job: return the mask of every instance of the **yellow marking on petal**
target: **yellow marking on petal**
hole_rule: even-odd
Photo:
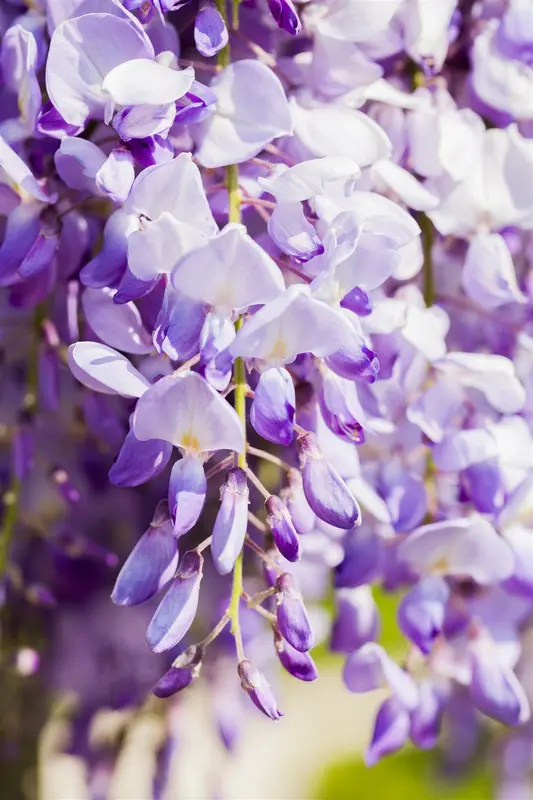
[[[432,564],[431,569],[431,573],[441,575],[449,573],[450,566],[449,562],[447,558],[443,556]]]
[[[287,354],[287,350],[286,343],[280,336],[275,343],[268,357],[268,360],[275,361],[283,361]]]
[[[199,441],[197,437],[189,430],[182,438],[180,446],[189,450],[200,451]]]

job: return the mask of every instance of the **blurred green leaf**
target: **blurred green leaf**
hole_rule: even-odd
[[[396,800],[489,800],[494,796],[490,775],[478,768],[471,774],[458,779],[449,777],[439,770],[437,755],[409,749],[399,754],[385,759],[372,768],[367,768],[360,757],[332,764],[324,772],[311,796],[317,800]]]

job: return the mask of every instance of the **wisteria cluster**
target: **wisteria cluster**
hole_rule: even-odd
[[[25,536],[39,536],[67,558],[82,552],[115,567],[114,557],[95,530],[101,518],[136,534],[148,503],[151,522],[120,569],[111,598],[119,606],[136,606],[164,592],[145,633],[150,651],[171,653],[168,670],[152,690],[159,698],[174,695],[205,673],[213,684],[218,664],[234,662],[222,692],[233,697],[232,682],[271,720],[283,716],[263,668],[271,649],[287,672],[304,682],[318,678],[310,649],[322,639],[345,656],[344,682],[351,693],[388,687],[366,757],[369,766],[410,741],[424,749],[436,745],[443,723],[460,734],[464,759],[472,752],[484,716],[513,728],[504,741],[502,783],[510,792],[527,777],[533,750],[531,659],[533,592],[533,138],[533,3],[529,0],[254,0],[199,0],[5,0],[1,5],[0,181],[3,384],[2,414],[4,507],[0,554],[6,604],[20,592],[30,601],[53,605],[52,587],[33,582],[25,560]],[[402,594],[396,621],[410,645],[402,665],[379,644],[380,621],[372,586]],[[232,711],[219,715],[222,735],[230,747],[235,719]],[[157,486],[157,490],[108,489],[99,463],[114,458],[108,478],[113,487]],[[335,609],[332,626],[319,611],[333,584]],[[199,618],[212,623],[195,639]]]

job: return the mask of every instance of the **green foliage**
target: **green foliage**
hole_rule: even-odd
[[[457,778],[449,778],[439,770],[437,758],[434,754],[408,749],[399,754],[385,759],[374,767],[368,769],[358,755],[351,759],[331,764],[319,778],[312,793],[313,800],[489,800],[494,796],[490,777],[487,772],[477,767],[471,774]]]

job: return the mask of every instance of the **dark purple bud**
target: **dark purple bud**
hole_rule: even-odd
[[[196,645],[192,645],[177,657],[168,671],[164,674],[153,688],[152,693],[156,696],[163,699],[169,697],[186,688],[199,676],[202,664],[203,652],[202,648]]]
[[[425,680],[419,685],[420,701],[418,706],[411,714],[411,721],[410,738],[419,749],[433,749],[437,743],[440,733],[444,704],[444,697],[435,687],[430,680]]]
[[[242,549],[248,523],[249,492],[246,473],[242,468],[234,468],[228,472],[225,482],[221,490],[221,502],[213,530],[211,546],[211,550],[215,567],[219,574],[225,575],[231,572],[238,556]]]
[[[294,433],[295,397],[294,384],[292,378],[285,368],[271,368],[262,373],[256,388],[250,414],[250,420],[254,428],[260,436],[269,441],[286,446],[292,442]]]
[[[174,522],[174,534],[179,537],[191,530],[196,523],[200,516],[205,502],[207,483],[202,461],[194,456],[186,456],[174,464],[170,478],[168,496],[169,511]]]
[[[367,766],[374,766],[380,759],[401,749],[409,738],[410,722],[409,714],[396,697],[392,696],[385,700],[381,705],[377,713],[371,742],[365,756],[365,762]]]
[[[313,530],[316,526],[316,516],[306,499],[303,486],[301,473],[296,469],[290,469],[288,476],[289,486],[282,491],[282,498],[288,508],[291,518],[296,529],[299,534],[304,534]]]
[[[357,501],[340,475],[327,461],[316,443],[316,436],[310,432],[297,439],[302,470],[303,487],[306,499],[318,518],[341,529],[350,529],[361,522],[361,514]]]
[[[327,357],[326,356],[325,362],[328,367],[339,376],[352,380],[359,378],[365,379],[371,383],[376,380],[379,370],[379,361],[375,353],[369,349],[365,347],[358,348],[352,345],[345,345],[344,347]]]
[[[341,300],[340,304],[342,308],[345,308],[350,310],[359,316],[364,317],[368,316],[372,312],[373,306],[372,301],[368,293],[363,289],[359,287],[355,287]]]
[[[331,634],[330,650],[348,654],[358,649],[368,642],[373,641],[377,638],[378,628],[378,614],[371,588],[365,585],[354,589],[341,589],[336,594],[336,600],[337,606],[336,615]]]
[[[156,653],[164,652],[178,644],[188,631],[195,617],[198,605],[200,586],[203,572],[203,557],[195,550],[186,552],[181,561],[176,576],[162,601],[159,605],[148,627],[146,639],[151,650]]]
[[[59,406],[59,358],[56,350],[44,347],[39,350],[38,370],[39,404],[40,408],[51,411],[57,411]]]
[[[196,46],[200,54],[205,57],[210,57],[214,56],[228,44],[228,32],[223,18],[220,12],[215,5],[208,2],[202,5],[196,17],[194,31],[194,38]]]
[[[398,610],[398,624],[403,633],[426,655],[430,653],[435,640],[441,633],[445,618],[446,608],[450,593],[449,587],[444,579],[438,576],[428,576],[418,583],[403,597]]]
[[[276,584],[277,620],[280,633],[298,652],[307,652],[314,645],[314,637],[301,594],[297,588],[291,575],[286,573],[278,577]]]
[[[12,467],[14,475],[20,482],[33,468],[35,453],[35,446],[34,433],[32,428],[29,424],[21,423],[16,429],[11,444]]]
[[[128,145],[137,164],[142,169],[157,164],[169,162],[174,157],[174,150],[172,144],[169,140],[158,135],[154,135],[140,139],[133,139]]]
[[[246,691],[252,701],[260,711],[272,720],[279,720],[283,715],[278,708],[277,703],[271,688],[263,674],[248,660],[243,660],[238,665],[238,672],[243,690]]]
[[[276,496],[273,495],[266,501],[265,506],[267,513],[267,522],[271,530],[276,545],[281,554],[289,561],[294,562],[300,559],[300,548],[299,539],[288,510],[281,500]]]
[[[172,523],[168,516],[163,516],[158,512],[151,525],[139,540],[124,564],[117,578],[111,597],[115,604],[128,606],[142,603],[154,596],[173,578],[178,562],[178,546],[176,538],[173,533]]]
[[[345,553],[343,561],[336,567],[334,584],[336,589],[347,588],[355,588],[373,582],[379,573],[382,561],[383,545],[381,538],[371,529],[360,529],[350,535],[345,543]]]
[[[68,473],[63,468],[56,468],[52,474],[52,478],[60,493],[67,502],[71,504],[75,504],[79,502],[80,498],[80,493],[73,484]]]
[[[292,0],[268,0],[269,9],[277,25],[282,29],[292,35],[300,34],[301,26],[300,20]]]
[[[165,468],[172,453],[172,445],[168,442],[156,439],[143,441],[137,439],[131,429],[125,439],[121,449],[109,473],[109,481],[116,486],[139,486],[161,473]]]
[[[275,635],[275,646],[278,657],[282,665],[288,673],[299,680],[306,681],[312,681],[318,678],[318,672],[314,662],[308,652],[300,652],[293,647],[280,635]]]

